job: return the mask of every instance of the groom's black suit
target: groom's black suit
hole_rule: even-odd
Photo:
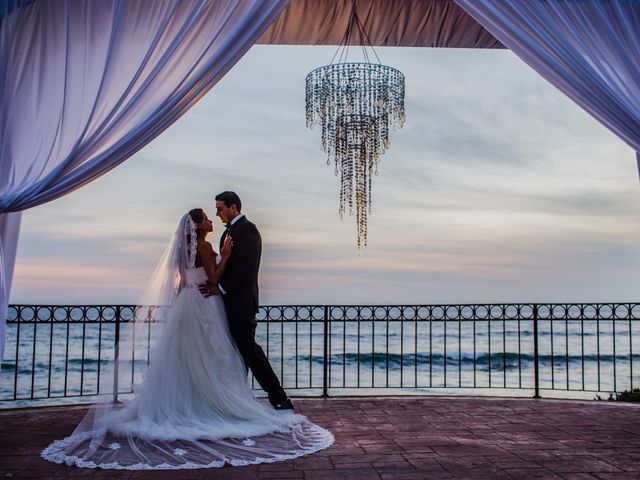
[[[223,297],[231,334],[244,360],[245,364],[252,372],[254,377],[267,393],[272,404],[280,404],[286,400],[287,396],[272,368],[262,348],[255,341],[256,320],[255,316],[259,306],[258,275],[261,253],[261,238],[257,227],[242,215],[233,225],[228,224],[228,228],[223,234],[220,241],[220,250],[227,235],[231,236],[233,243],[232,252],[219,283],[225,293]]]

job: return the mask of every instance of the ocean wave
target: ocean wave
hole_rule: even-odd
[[[350,366],[359,364],[366,367],[373,365],[377,368],[388,368],[393,371],[403,368],[413,367],[417,361],[418,365],[431,364],[438,366],[443,366],[446,360],[446,366],[461,366],[473,369],[473,365],[483,370],[501,370],[505,368],[509,370],[521,368],[529,368],[535,363],[535,357],[530,354],[513,352],[480,353],[476,355],[468,354],[459,355],[455,354],[445,356],[440,353],[398,354],[394,353],[378,352],[357,353],[350,352],[343,354],[334,354],[330,356],[330,364],[340,366],[344,364]],[[569,364],[573,365],[583,363],[598,363],[598,358],[601,364],[613,364],[614,359],[613,355],[591,355],[573,355],[568,357]],[[563,355],[538,355],[540,366],[565,365],[567,361],[567,357]],[[303,355],[298,358],[298,362],[311,362],[315,364],[324,364],[323,356],[315,355]],[[619,363],[629,362],[629,355],[616,355],[615,361]],[[640,354],[633,354],[633,361],[640,361]]]

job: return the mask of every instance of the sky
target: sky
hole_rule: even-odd
[[[261,304],[394,304],[635,301],[640,280],[640,184],[633,150],[508,51],[411,48],[376,48],[382,62],[401,70],[406,78],[406,124],[390,134],[391,147],[380,160],[379,175],[373,179],[373,212],[369,219],[369,245],[358,254],[353,217],[338,218],[338,182],[320,146],[320,129],[305,126],[304,81],[307,72],[332,60],[335,47],[254,46],[216,86],[175,124],[118,168],[72,194],[24,213],[10,303],[47,304],[135,304],[184,211],[200,206],[214,216],[214,194],[230,188],[243,199],[243,212],[260,228],[264,244],[260,278]],[[218,218],[210,239],[216,247],[222,227]]]

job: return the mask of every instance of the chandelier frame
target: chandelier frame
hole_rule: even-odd
[[[351,17],[345,34],[330,63],[312,70],[306,77],[306,123],[309,128],[319,124],[322,128],[321,145],[327,156],[327,164],[334,163],[334,173],[340,176],[339,211],[340,219],[347,212],[356,217],[357,242],[358,250],[367,245],[368,216],[372,211],[372,177],[377,175],[380,158],[389,147],[389,130],[403,127],[405,120],[404,98],[405,92],[405,77],[399,70],[382,64],[357,13],[356,2],[354,1]],[[348,62],[349,48],[356,30],[360,37],[364,62]],[[378,63],[373,63],[366,49],[371,49]]]

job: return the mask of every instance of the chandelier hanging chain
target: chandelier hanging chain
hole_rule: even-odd
[[[357,14],[356,1],[354,0],[347,30],[329,65],[317,68],[308,74],[306,80],[306,112],[307,126],[320,125],[322,129],[321,143],[329,165],[333,160],[335,174],[340,176],[339,203],[339,215],[342,220],[344,212],[355,215],[358,250],[367,243],[368,216],[371,212],[372,198],[371,192],[372,177],[378,173],[378,165],[381,155],[389,148],[389,130],[402,127],[405,120],[404,101],[405,85],[403,73],[381,63],[363,24]],[[347,62],[351,42],[361,43],[364,62]],[[366,46],[372,50],[378,63],[372,63]],[[353,39],[357,32],[360,39]]]
[[[335,57],[340,53],[337,63],[346,63],[348,57],[348,53],[354,28],[358,30],[361,42],[362,52],[365,63],[371,63],[367,49],[367,47],[372,50],[378,63],[382,63],[366,31],[366,30],[357,13],[357,2],[353,0],[352,12],[347,29],[330,63],[330,64],[334,64]]]

